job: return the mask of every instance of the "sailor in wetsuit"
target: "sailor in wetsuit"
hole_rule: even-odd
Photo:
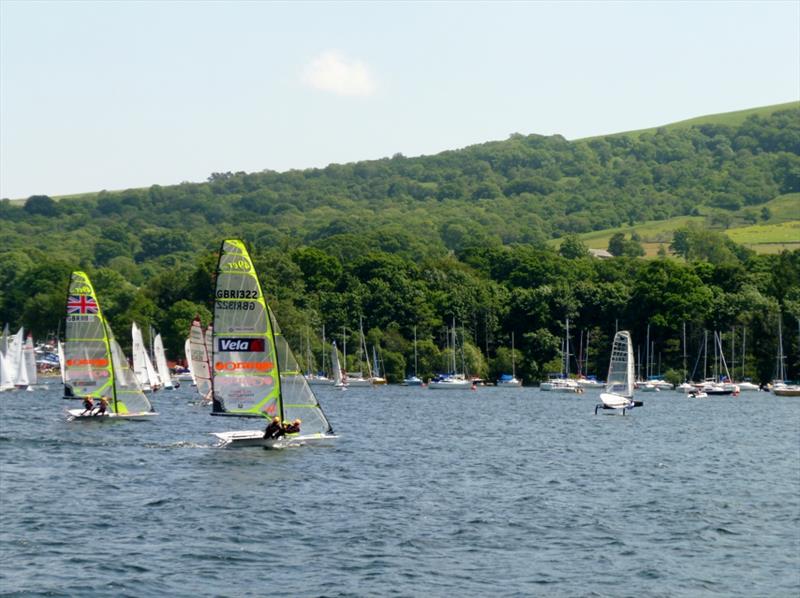
[[[285,434],[283,426],[281,424],[280,418],[276,416],[271,421],[267,426],[265,430],[263,438],[266,439],[277,439]]]
[[[300,429],[300,424],[302,423],[300,419],[296,419],[291,423],[283,425],[283,430],[285,434],[299,433]]]
[[[87,395],[83,400],[84,411],[80,415],[82,416],[87,414],[91,414],[91,413],[94,408],[94,404],[90,396]]]
[[[92,415],[97,416],[101,416],[106,414],[108,405],[108,401],[107,397],[103,396],[100,401],[97,411]]]

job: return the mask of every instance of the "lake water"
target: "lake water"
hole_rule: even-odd
[[[798,596],[800,592],[800,400],[757,393],[695,401],[674,393],[643,394],[646,405],[625,416],[593,415],[596,393],[577,396],[542,393],[533,388],[444,391],[397,387],[317,393],[339,437],[334,446],[269,451],[259,448],[217,449],[209,432],[252,425],[252,420],[210,417],[205,409],[188,404],[193,388],[157,394],[154,402],[161,415],[152,421],[65,422],[64,409],[79,404],[61,399],[61,386],[54,384],[46,391],[2,393],[0,404],[0,594],[26,596],[636,596]]]

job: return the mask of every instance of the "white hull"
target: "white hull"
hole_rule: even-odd
[[[740,391],[756,392],[760,390],[759,386],[753,383],[749,382],[740,382],[735,384],[739,387]]]
[[[407,386],[421,386],[424,384],[423,380],[417,377],[410,377],[412,378],[408,378],[403,381],[402,385]]]
[[[522,381],[515,378],[511,380],[498,380],[495,386],[502,387],[522,387]]]
[[[583,392],[583,390],[574,379],[552,379],[551,380],[540,383],[539,389],[543,391],[567,393],[577,394]]]
[[[637,391],[642,392],[658,392],[660,391],[659,387],[653,384],[643,384],[641,385],[636,385],[635,387]]]
[[[782,386],[777,386],[772,389],[773,394],[777,396],[800,396],[800,386],[796,385],[786,385]]]
[[[428,383],[428,388],[435,390],[457,390],[472,389],[472,382],[467,380],[455,379],[444,379],[446,380],[433,381],[433,380]]]
[[[69,415],[68,421],[79,420],[94,420],[115,419],[138,420],[146,420],[158,415],[156,412],[129,414],[116,414],[111,412],[107,412],[102,415],[98,415],[84,414],[85,410],[83,409],[68,409],[67,412]]]
[[[321,434],[303,435],[284,437],[277,439],[265,439],[263,430],[244,430],[240,431],[216,432],[211,434],[221,440],[219,447],[230,447],[234,448],[243,447],[258,447],[279,449],[286,448],[297,447],[312,443],[316,444],[322,441],[332,440],[338,438],[337,436]]]
[[[585,379],[579,379],[577,382],[580,387],[592,389],[590,388],[602,388],[606,385],[603,383],[595,380]]]
[[[629,398],[609,393],[601,393],[600,396],[603,408],[608,409],[629,409],[634,407],[634,402]]]

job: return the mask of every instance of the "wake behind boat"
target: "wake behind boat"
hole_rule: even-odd
[[[125,356],[107,324],[89,278],[85,273],[77,271],[72,273],[66,305],[66,336],[63,345],[65,395],[72,394],[80,398],[88,397],[99,403],[104,396],[108,402],[108,409],[102,418],[149,419],[156,415],[149,401],[143,392]],[[96,410],[68,409],[69,421],[80,419],[97,419]]]
[[[265,424],[276,416],[280,422],[299,420],[301,432],[277,438],[264,438],[264,429],[231,431],[212,433],[222,441],[219,446],[281,448],[334,439],[333,431],[265,300],[254,266],[244,243],[238,240],[225,240],[222,244],[217,270],[211,361],[212,401],[212,415],[256,418]]]

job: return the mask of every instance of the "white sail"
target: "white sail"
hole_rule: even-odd
[[[21,380],[21,374],[20,370],[23,366],[23,359],[22,355],[24,342],[23,330],[21,327],[17,333],[10,337],[9,340],[6,355],[6,367],[8,372],[11,389],[20,384]]]
[[[7,355],[9,339],[9,327],[8,323],[5,323],[3,331],[0,337],[0,352],[3,356]]]
[[[332,367],[334,378],[334,386],[340,388],[347,385],[343,379],[342,372],[339,361],[338,354],[337,346],[334,340],[331,347],[331,359]]]
[[[38,379],[37,377],[36,358],[32,334],[28,332],[23,348],[22,361],[23,365],[25,386],[31,386],[36,384]]]
[[[63,346],[60,340],[57,343],[57,351],[59,362],[59,366],[61,377],[62,383],[66,382],[65,381],[64,356]]]
[[[630,333],[627,331],[618,331],[615,336],[612,347],[612,352],[610,361],[606,386],[606,392],[629,398],[633,397],[634,379],[634,363]]]
[[[141,386],[155,391],[159,385],[159,380],[145,347],[141,331],[137,324],[133,321],[131,330],[132,344],[133,370]]]
[[[193,361],[191,355],[191,342],[189,338],[186,338],[184,345],[184,354],[187,367],[191,376],[192,384],[196,386],[196,379],[193,367]]]
[[[201,398],[202,402],[210,404],[211,400],[211,392],[212,388],[210,366],[210,359],[208,351],[208,344],[199,320],[193,320],[190,330],[190,336],[188,340],[190,348],[190,357],[189,362],[196,388],[197,391]],[[205,333],[210,335],[209,330]]]
[[[153,350],[157,368],[158,376],[164,388],[172,389],[173,387],[170,370],[169,369],[166,358],[165,351],[160,333],[155,336],[153,343]]]
[[[13,377],[8,366],[8,359],[3,352],[0,352],[0,391],[10,390],[15,388]]]
[[[601,393],[600,397],[602,404],[595,408],[595,413],[601,405],[604,409],[624,409],[630,409],[635,405],[633,400],[634,386],[634,363],[631,338],[629,331],[618,331],[614,338],[605,392]]]

